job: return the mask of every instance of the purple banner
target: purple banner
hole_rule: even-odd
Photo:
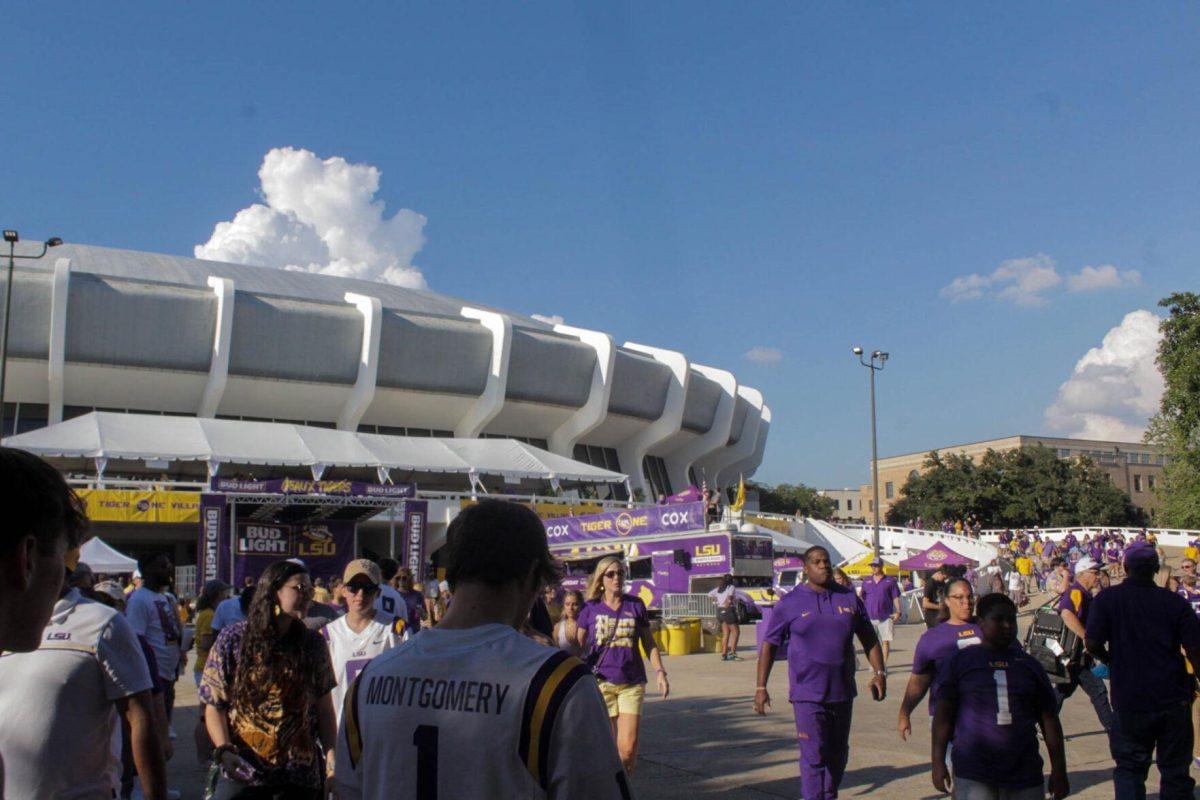
[[[694,485],[681,492],[660,498],[658,502],[661,505],[675,504],[700,501],[704,498],[701,490]]]
[[[416,492],[415,484],[374,484],[354,481],[338,480],[317,481],[291,478],[260,480],[229,478],[213,478],[211,484],[213,492],[265,494],[307,494],[362,497],[377,497],[383,499],[402,499],[414,497]]]
[[[550,545],[615,538],[637,538],[652,535],[700,530],[706,527],[703,502],[693,502],[647,508],[629,509],[611,512],[573,517],[563,517],[544,520]]]
[[[230,578],[228,566],[229,547],[227,502],[224,495],[203,493],[200,502],[200,531],[197,549],[199,583],[198,590],[206,581],[219,578],[225,580]]]
[[[407,564],[416,582],[422,582],[424,578],[426,527],[428,512],[428,501],[405,501],[404,506],[404,523],[403,527],[404,539],[403,546],[404,558],[402,563]]]
[[[290,558],[298,558],[304,562],[313,576],[328,579],[342,574],[345,566],[354,556],[354,542],[356,522],[327,520],[318,523],[294,524],[247,522],[237,524],[234,542],[234,585],[241,586],[247,577],[256,580],[269,563]]]

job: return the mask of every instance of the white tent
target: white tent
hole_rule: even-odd
[[[84,543],[81,549],[80,562],[86,564],[96,573],[114,574],[119,573],[132,573],[137,567],[137,561],[123,554],[109,545],[97,536]]]
[[[330,467],[376,468],[384,477],[389,470],[408,472],[482,474],[501,475],[507,480],[535,479],[576,481],[590,483],[624,483],[627,476],[566,458],[517,440],[407,437],[351,432],[291,424],[174,416],[94,412],[40,429],[6,438],[5,445],[48,457],[93,459],[100,473],[111,460],[154,462],[195,461],[206,463],[211,476],[224,464],[308,466],[317,480]]]

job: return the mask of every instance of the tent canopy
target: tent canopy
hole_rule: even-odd
[[[110,574],[121,573],[131,573],[137,569],[137,561],[115,549],[98,537],[94,537],[82,545],[79,562],[89,565],[93,572]]]
[[[281,423],[105,412],[93,412],[40,429],[6,438],[5,444],[46,457],[162,462],[187,461],[207,463],[210,476],[223,464],[311,467],[316,478],[327,468],[346,467],[432,473],[489,474],[515,480],[525,479],[564,480],[591,483],[623,483],[626,475],[582,463],[516,440],[408,437],[363,433]]]
[[[934,570],[942,566],[976,566],[978,562],[965,556],[961,555],[939,540],[926,550],[900,562],[899,566],[906,570]]]
[[[865,577],[871,575],[870,563],[875,559],[873,553],[867,553],[858,560],[843,567],[844,571],[851,577]],[[880,552],[880,558],[884,563],[883,570],[884,574],[895,577],[899,575],[900,570],[897,566],[902,562],[894,555]]]

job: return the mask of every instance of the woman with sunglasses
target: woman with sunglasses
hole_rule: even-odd
[[[346,566],[340,588],[348,612],[319,630],[327,644],[338,684],[331,694],[335,715],[340,723],[342,706],[347,690],[357,676],[372,659],[393,648],[409,638],[411,630],[406,609],[402,605],[398,610],[401,616],[393,616],[377,608],[376,601],[381,592],[382,571],[375,562],[365,559],[355,559]]]
[[[200,692],[208,733],[214,745],[213,759],[221,772],[213,795],[214,799],[251,798],[314,800],[321,799],[327,770],[332,768],[332,749],[335,743],[336,723],[331,693],[336,683],[327,647],[320,634],[305,627],[303,620],[312,600],[312,580],[306,567],[297,560],[272,562],[259,578],[246,620],[222,629],[213,646],[202,677]]]
[[[590,646],[587,662],[592,668],[607,706],[617,747],[627,772],[631,773],[636,763],[641,711],[647,679],[644,665],[638,647],[640,643],[647,653],[656,671],[657,686],[664,700],[669,694],[669,685],[660,652],[651,634],[647,609],[639,598],[623,593],[626,573],[621,557],[609,556],[600,560],[591,576],[586,593],[587,600],[577,622],[579,647]]]
[[[982,633],[974,618],[974,596],[971,583],[964,578],[952,578],[947,583],[942,598],[941,623],[925,631],[919,639],[914,652],[911,674],[899,712],[898,729],[902,739],[906,740],[911,732],[911,713],[930,690],[929,712],[931,719],[934,713],[938,676],[944,663],[957,651],[982,642]]]

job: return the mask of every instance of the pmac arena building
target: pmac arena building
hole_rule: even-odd
[[[730,371],[691,362],[686,354],[635,342],[619,343],[608,333],[557,325],[440,294],[351,279],[67,243],[38,261],[19,262],[14,273],[4,425],[6,433],[32,431],[97,410],[135,414],[167,414],[261,422],[265,420],[396,436],[517,439],[574,460],[628,475],[631,488],[652,499],[701,481],[725,485],[752,474],[762,460],[771,416],[759,390],[741,384]]]

